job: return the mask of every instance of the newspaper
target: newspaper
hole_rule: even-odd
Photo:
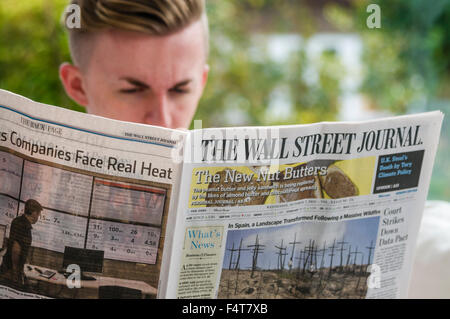
[[[334,123],[273,127],[252,127],[182,131],[112,120],[37,103],[0,89],[0,230],[4,229],[0,278],[0,298],[406,298],[416,239],[427,194],[443,116],[439,111],[363,122]],[[37,202],[44,208],[35,223],[24,210],[31,200]],[[13,243],[18,244],[26,254],[12,271]],[[29,235],[24,225],[32,227]]]

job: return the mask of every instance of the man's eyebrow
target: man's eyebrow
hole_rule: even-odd
[[[128,77],[123,77],[119,79],[122,80],[124,80],[128,82],[133,85],[143,88],[149,88],[149,86],[143,82],[140,81],[136,79]]]

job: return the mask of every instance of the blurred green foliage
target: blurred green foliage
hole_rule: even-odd
[[[325,15],[338,31],[345,32],[358,32],[363,43],[364,51],[362,59],[364,66],[364,80],[360,91],[370,98],[373,108],[382,109],[398,114],[406,113],[414,108],[424,109],[438,97],[450,98],[450,92],[448,92],[450,64],[450,0],[437,0],[432,2],[424,0],[350,0],[351,6],[344,6],[330,3],[324,9]],[[367,19],[372,12],[367,10],[368,4],[377,4],[381,11],[381,29],[369,29],[366,23]]]
[[[334,55],[329,52],[317,59],[318,81],[313,84],[305,82],[308,61],[302,48],[290,55],[288,60],[281,63],[270,58],[267,47],[255,45],[254,32],[273,34],[290,32],[300,34],[305,40],[317,31],[315,14],[310,7],[312,1],[236,0],[207,0],[207,6],[211,31],[210,78],[196,118],[203,120],[205,126],[228,125],[223,113],[231,106],[242,111],[246,124],[255,125],[302,123],[335,119],[338,109],[338,100],[343,69]],[[338,2],[322,1],[323,14],[338,31],[359,33],[364,44],[363,58],[365,74],[361,92],[367,95],[375,108],[391,110],[395,113],[405,113],[416,103],[425,103],[437,94],[449,96],[448,89],[450,42],[450,0],[435,0],[432,6],[427,0],[406,0],[372,1],[351,0]],[[61,22],[61,15],[69,0],[1,0],[0,5],[0,87],[41,102],[79,109],[64,93],[58,78],[58,67],[62,62],[70,60],[66,34]],[[266,115],[272,92],[280,86],[290,95],[292,103],[291,114],[288,119],[271,118]],[[366,25],[368,3],[378,3],[382,10],[382,28],[378,30],[369,30]]]
[[[254,125],[261,125],[316,122],[322,120],[334,120],[337,111],[339,91],[339,74],[334,73],[330,66],[339,64],[333,56],[329,55],[317,66],[320,72],[319,83],[312,86],[306,84],[301,75],[306,68],[306,60],[302,52],[292,55],[287,64],[281,64],[274,61],[267,55],[266,48],[258,47],[258,59],[252,58],[251,53],[255,48],[252,42],[252,33],[244,23],[237,23],[237,18],[246,12],[261,10],[268,13],[275,6],[275,2],[250,0],[242,1],[232,0],[228,1],[210,0],[207,7],[211,32],[211,51],[209,63],[211,71],[207,87],[195,118],[203,120],[203,126],[225,126],[230,124],[223,115],[225,109],[232,107],[241,110],[241,124]],[[65,61],[70,61],[66,34],[61,22],[61,17],[68,0],[1,0],[0,5],[0,87],[25,96],[40,102],[81,110],[78,106],[66,96],[58,77],[58,66]],[[281,120],[267,116],[266,112],[273,90],[281,85],[292,95],[293,105],[289,118]],[[296,21],[297,15],[288,20],[280,19],[273,21],[274,30],[283,30],[287,21]],[[278,7],[277,11],[292,13],[291,7],[283,5]],[[303,25],[311,26],[309,19],[305,19]],[[304,9],[301,16],[305,16]]]
[[[305,37],[313,33],[314,25],[306,9],[298,10],[292,9],[296,2],[288,1],[284,2],[265,0],[232,0],[226,1],[212,0],[207,2],[211,34],[210,40],[211,50],[209,62],[211,69],[209,81],[195,119],[201,119],[204,126],[225,126],[233,124],[250,125],[263,125],[309,123],[324,120],[335,120],[338,109],[338,99],[340,92],[339,78],[343,73],[335,72],[339,67],[338,59],[331,53],[325,53],[318,61],[316,67],[320,76],[316,84],[306,83],[307,59],[302,48],[290,54],[287,60],[281,62],[273,59],[268,52],[269,47],[255,41],[255,33],[260,33],[264,39],[266,24],[270,24],[269,34],[281,33],[294,29]],[[279,89],[288,96],[291,105],[289,117],[277,117],[267,112],[274,92]],[[224,116],[230,108],[237,109],[236,117],[242,117],[229,124]],[[256,26],[258,30],[253,30]]]
[[[40,102],[81,110],[78,106],[67,97],[59,80],[58,73],[59,65],[65,61],[71,61],[65,32],[60,22],[61,16],[67,1],[63,0],[52,1],[44,0],[29,0],[25,1],[1,0],[0,5],[0,88],[8,90]]]

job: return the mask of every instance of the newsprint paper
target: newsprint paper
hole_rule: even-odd
[[[250,127],[207,129],[184,131],[111,120],[38,103],[0,89],[0,298],[324,298],[406,298],[416,239],[428,190],[443,117],[441,111],[361,122],[333,123],[272,127]]]

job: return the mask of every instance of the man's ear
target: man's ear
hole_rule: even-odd
[[[62,63],[59,69],[59,75],[66,92],[68,96],[72,98],[76,102],[82,106],[86,107],[88,104],[88,99],[85,91],[83,87],[83,80],[82,75],[78,67],[74,66],[69,63]]]
[[[202,84],[203,88],[205,87],[208,79],[209,69],[210,69],[208,64],[205,64],[203,71],[202,78]]]

